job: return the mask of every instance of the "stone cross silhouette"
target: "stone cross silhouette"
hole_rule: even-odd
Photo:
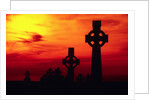
[[[30,72],[28,71],[26,71],[24,80],[27,86],[28,84],[29,86],[30,80],[31,82],[30,76]]]
[[[73,82],[74,80],[74,68],[78,65],[80,64],[80,60],[75,57],[74,54],[74,48],[69,48],[68,52],[68,56],[65,57],[65,59],[63,59],[63,66],[64,64],[67,68],[68,69],[68,73],[67,77],[70,82]]]
[[[86,35],[85,39],[85,43],[86,41],[92,48],[92,56],[91,71],[91,77],[92,83],[96,85],[97,84],[101,83],[102,81],[102,71],[101,56],[101,48],[107,41],[108,43],[108,35],[104,35],[106,34],[101,30],[101,21],[93,21],[93,30],[88,33],[90,34]]]
[[[30,73],[31,72],[27,71],[26,70],[25,77],[30,77]]]

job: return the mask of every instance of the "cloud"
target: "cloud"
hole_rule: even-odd
[[[108,19],[110,20],[104,20],[103,18],[102,23],[102,25],[105,26],[109,27],[116,26],[120,24],[120,21],[116,20]]]
[[[22,38],[18,38],[22,40],[17,42],[27,43],[31,43],[33,41]]]
[[[43,38],[44,37],[36,32],[29,32],[25,31],[25,33],[27,33],[30,37],[30,39],[28,39],[17,37],[22,40],[20,41],[17,42],[27,43],[38,42],[43,41],[42,37]]]
[[[32,36],[32,41],[35,42],[42,41],[42,35],[37,34]]]
[[[7,34],[19,34],[15,32],[9,32],[8,30]]]
[[[19,53],[9,53],[11,54],[6,54],[6,61],[7,63],[12,62],[21,62],[19,61],[23,62],[21,61],[27,61],[28,60],[29,61],[34,59],[36,58],[31,57],[31,55]]]
[[[48,28],[53,26],[49,25],[41,24],[34,24],[37,26],[44,27],[48,27]]]
[[[53,16],[58,19],[61,20],[71,20],[76,19],[81,15],[77,14],[68,14],[70,15],[66,14],[54,14]],[[50,16],[51,16],[51,15],[50,14]]]

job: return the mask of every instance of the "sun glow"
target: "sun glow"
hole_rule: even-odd
[[[40,52],[40,55],[35,55],[33,56],[40,57],[46,57],[47,59],[47,55],[50,54],[52,58],[57,56],[61,56],[66,55],[66,51],[68,47],[75,47],[76,49],[76,54],[83,57],[87,56],[91,56],[91,48],[86,44],[85,43],[85,34],[89,34],[87,33],[92,30],[92,20],[97,20],[101,19],[102,21],[102,29],[106,34],[109,33],[109,44],[106,44],[103,48],[104,52],[106,53],[117,52],[115,53],[120,52],[121,47],[117,48],[119,47],[116,45],[121,45],[125,43],[127,39],[127,35],[123,33],[127,33],[127,16],[125,15],[108,15],[90,15],[64,14],[58,14],[60,15],[54,14],[8,14],[7,17],[7,30],[6,28],[7,34],[6,33],[7,43],[7,53],[30,53],[34,51],[35,52]],[[116,42],[121,39],[123,41],[121,42]],[[105,18],[106,16],[107,20]],[[117,32],[118,34],[115,33]]]
[[[51,27],[45,27],[47,22],[50,26],[51,17],[46,18],[48,17],[46,15],[42,15],[38,14],[39,15],[33,14],[14,14],[16,15],[7,14],[7,23],[6,28],[7,26],[6,32],[7,32],[6,36],[7,42],[7,53],[24,52],[22,53],[30,52],[31,49],[33,49],[32,46],[35,46],[39,44],[33,43],[31,45],[31,42],[36,42],[39,40],[34,40],[34,37],[39,35],[40,36],[46,36],[47,34],[50,35],[51,31]],[[13,47],[14,45],[14,49]]]

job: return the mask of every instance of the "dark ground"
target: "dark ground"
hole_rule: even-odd
[[[49,84],[44,84],[39,81],[40,82],[33,81],[28,84],[28,85],[23,82],[25,81],[7,81],[6,84],[6,95],[128,95],[128,82],[104,82],[98,87],[94,87],[94,88],[87,84],[80,85],[77,83],[76,83],[73,85],[69,86],[68,84],[60,83],[58,84],[60,85],[55,84],[47,83]]]

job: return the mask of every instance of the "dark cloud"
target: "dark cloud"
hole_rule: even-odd
[[[33,41],[22,38],[18,38],[22,40],[17,42],[27,43],[31,43]]]
[[[42,41],[42,35],[37,34],[32,36],[32,41],[35,42]]]
[[[18,41],[19,42],[25,43],[29,43],[43,41],[42,37],[43,38],[44,37],[36,32],[29,32],[25,31],[25,33],[26,33],[32,37],[29,39],[28,39],[17,37],[22,40]]]

